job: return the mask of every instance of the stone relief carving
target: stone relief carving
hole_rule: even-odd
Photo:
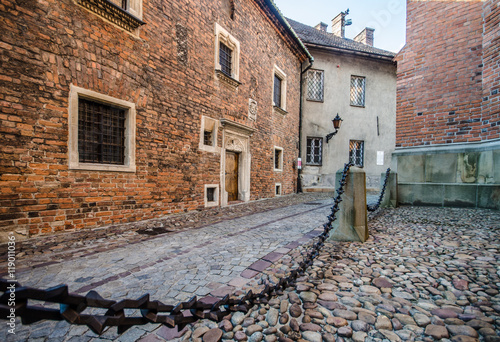
[[[257,101],[253,100],[254,99],[249,99],[249,110],[248,114],[249,118],[255,121],[257,117]]]
[[[235,137],[227,137],[225,144],[225,149],[228,150],[236,152],[242,152],[245,150],[244,145],[241,140]]]
[[[472,183],[476,182],[477,166],[477,155],[474,153],[464,153],[460,155],[459,162],[459,169],[461,172],[461,179],[463,183]]]

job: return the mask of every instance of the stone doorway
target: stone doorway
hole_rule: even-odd
[[[226,206],[229,202],[238,200],[246,202],[250,200],[250,167],[251,163],[250,146],[250,138],[254,131],[251,127],[225,119],[220,120],[223,136],[223,140],[221,158],[221,206]]]

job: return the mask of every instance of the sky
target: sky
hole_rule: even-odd
[[[331,32],[331,20],[341,12],[346,11],[349,7],[349,14],[346,19],[352,19],[352,25],[346,26],[345,33],[346,38],[352,39],[367,26],[375,29],[374,36],[374,46],[388,51],[397,52],[404,46],[406,33],[406,0],[350,0],[346,1],[334,0],[273,0],[284,16],[310,26],[316,26],[320,21],[328,24],[327,32]]]

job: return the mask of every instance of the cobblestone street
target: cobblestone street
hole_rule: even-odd
[[[160,341],[174,339],[200,341],[209,341],[218,336],[228,340],[273,341],[305,340],[310,341],[396,341],[405,340],[500,341],[500,297],[498,290],[500,283],[500,215],[498,211],[467,209],[403,207],[395,209],[384,209],[372,215],[369,222],[371,238],[365,243],[328,243],[314,264],[295,286],[268,304],[256,307],[247,314],[235,313],[219,324],[209,321],[201,321],[180,332],[155,324],[133,327],[120,336],[113,327],[98,337],[85,326],[71,326],[65,322],[42,322],[25,326],[18,321],[15,338],[2,328],[0,339],[10,341],[96,341],[107,340],[130,341]],[[63,248],[37,255],[26,254],[18,260],[17,278],[22,285],[45,288],[63,283],[68,284],[70,291],[83,294],[95,289],[102,297],[113,299],[136,298],[145,293],[167,304],[174,304],[195,295],[202,297],[208,295],[220,297],[238,290],[259,289],[265,281],[275,282],[301,260],[303,250],[321,230],[332,201],[323,194],[281,198],[285,202],[273,209],[263,202],[257,206],[253,202],[253,214],[244,211],[245,204],[232,207],[242,213],[205,225],[198,224],[203,219],[190,221],[196,228],[145,237],[132,232],[117,234],[115,241],[108,237],[77,253],[69,252],[71,243],[59,243]],[[340,246],[340,260],[331,259]]]

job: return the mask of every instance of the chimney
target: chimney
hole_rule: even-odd
[[[342,12],[336,16],[331,22],[332,28],[332,34],[339,37],[344,38],[345,38],[345,18],[347,14],[346,12]]]
[[[314,28],[318,30],[323,32],[327,32],[327,27],[329,26],[325,23],[321,22],[318,24],[317,24]]]
[[[375,29],[366,27],[366,28],[357,35],[354,39],[354,41],[355,41],[365,44],[365,45],[374,46],[374,30]]]

